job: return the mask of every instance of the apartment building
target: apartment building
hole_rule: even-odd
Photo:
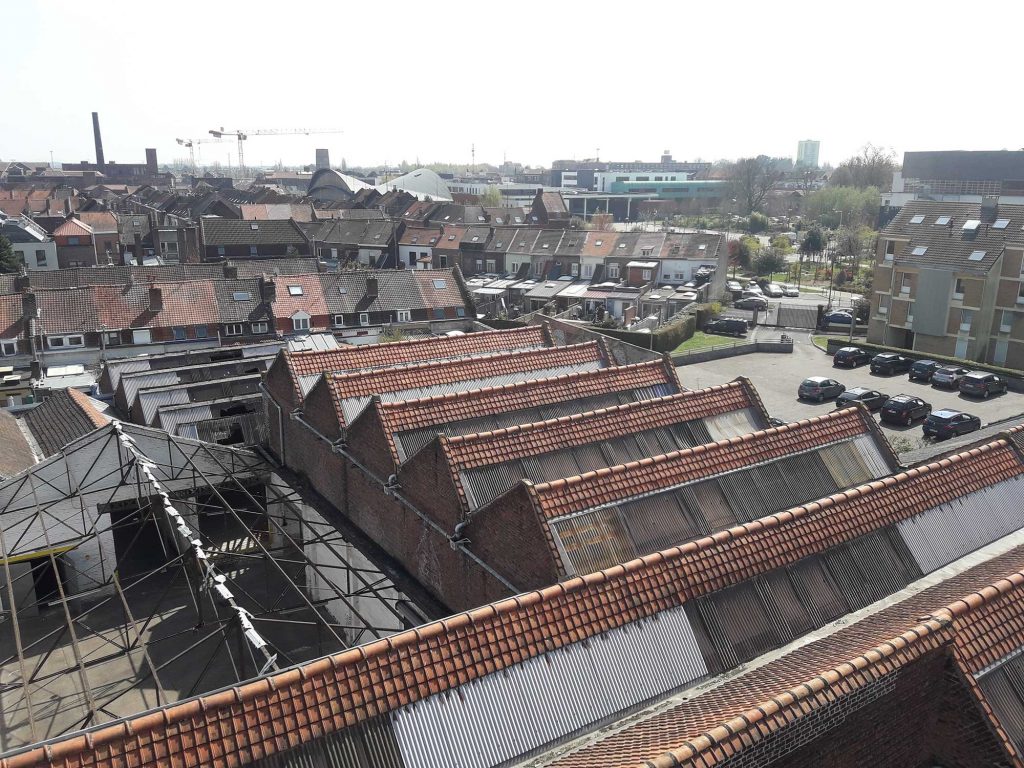
[[[1024,367],[1024,215],[1024,206],[999,204],[996,197],[987,197],[980,204],[939,201],[910,201],[880,234],[876,253],[868,341],[903,348],[924,354],[945,355],[1019,369]]]

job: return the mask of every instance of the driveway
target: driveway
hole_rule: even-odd
[[[793,354],[756,353],[691,365],[677,367],[682,385],[693,390],[727,382],[743,375],[753,382],[770,415],[788,422],[826,413],[835,407],[833,401],[820,404],[801,401],[796,398],[797,387],[804,378],[817,375],[834,378],[850,389],[857,386],[867,387],[891,395],[906,393],[920,397],[933,406],[933,411],[945,408],[964,411],[980,416],[983,425],[1016,419],[1016,423],[1024,423],[1024,394],[1009,393],[984,400],[965,397],[958,392],[934,388],[927,384],[909,381],[907,375],[881,376],[871,374],[867,365],[854,369],[833,368],[831,358],[810,342],[810,333],[801,331],[783,331],[794,339]],[[900,436],[909,440],[909,446],[898,440],[906,450],[917,450],[935,445],[936,451],[944,450],[945,446],[923,438],[920,422],[909,427],[882,425],[887,438]],[[750,335],[751,339],[771,340],[779,338],[780,332],[770,328],[757,328]]]

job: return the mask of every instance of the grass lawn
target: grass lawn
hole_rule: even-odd
[[[814,345],[823,350],[827,351],[827,343],[830,336],[812,335],[811,340]]]
[[[718,346],[730,345],[736,343],[744,343],[746,339],[739,339],[727,336],[708,334],[697,330],[691,338],[683,342],[674,349],[672,353],[675,354]]]

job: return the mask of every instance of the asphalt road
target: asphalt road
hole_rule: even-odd
[[[808,377],[818,375],[836,379],[850,389],[859,385],[891,395],[906,393],[920,397],[933,406],[933,410],[948,408],[978,415],[984,425],[1018,417],[1017,423],[1024,423],[1024,394],[1009,393],[984,400],[964,397],[959,392],[935,388],[918,382],[910,382],[906,374],[883,376],[871,374],[867,365],[854,369],[833,368],[831,358],[811,343],[809,332],[783,331],[795,339],[793,354],[755,353],[679,367],[678,372],[684,387],[697,389],[727,382],[743,375],[753,382],[770,415],[788,422],[822,414],[834,409],[834,401],[821,404],[797,400],[796,393],[799,382]],[[881,425],[889,438],[900,435],[910,440],[910,449],[926,448],[932,441],[925,441],[919,421],[910,427]],[[779,338],[780,332],[774,329],[756,328],[748,338],[766,340]]]

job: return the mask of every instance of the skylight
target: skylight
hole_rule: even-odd
[[[418,236],[416,236],[411,238],[411,244],[412,242],[414,244],[418,242]]]
[[[482,222],[485,221],[485,217],[481,215],[478,215],[478,221]]]
[[[601,246],[603,242],[603,240],[599,240],[601,239],[595,241],[595,246]]]
[[[303,295],[303,288],[298,285],[289,285],[288,290],[289,294],[293,296],[298,296]]]
[[[454,241],[456,238],[456,236],[454,235],[449,235],[448,238],[449,241]]]
[[[549,248],[549,244],[548,243],[544,243],[543,245],[542,243],[542,248],[545,249]]]
[[[479,236],[473,236],[472,238],[472,242],[478,242],[479,240]]]
[[[443,279],[433,279],[433,285],[435,289],[446,289],[446,281]]]
[[[443,217],[445,221],[449,220],[450,219],[450,215],[446,215]]]
[[[909,223],[914,224],[919,224],[923,223],[924,219],[924,215],[916,215],[911,218]]]
[[[949,224],[951,217],[949,216],[938,216],[935,222],[936,225],[945,226]]]
[[[964,224],[962,228],[965,231],[974,231],[978,229],[980,225],[980,220],[972,219],[968,219]]]
[[[706,244],[701,244],[698,246],[698,250],[705,250],[707,246]]]
[[[968,260],[973,261],[982,261],[986,255],[986,251],[980,250],[976,250],[969,255]]]
[[[618,248],[623,249],[625,249],[626,245],[625,243],[620,243],[618,246]]]
[[[233,292],[233,301],[246,301],[251,300],[252,296],[249,292]]]
[[[502,241],[498,241],[495,243],[495,247],[497,248],[501,248],[503,244]]]
[[[254,231],[259,229],[259,227],[258,223],[254,222],[250,224],[250,226],[251,230],[255,230]]]
[[[1006,229],[1009,223],[1009,219],[1001,218],[995,221],[993,225],[993,229]]]
[[[927,250],[927,246],[918,246],[913,248],[912,253],[915,256],[921,256],[925,254]]]

